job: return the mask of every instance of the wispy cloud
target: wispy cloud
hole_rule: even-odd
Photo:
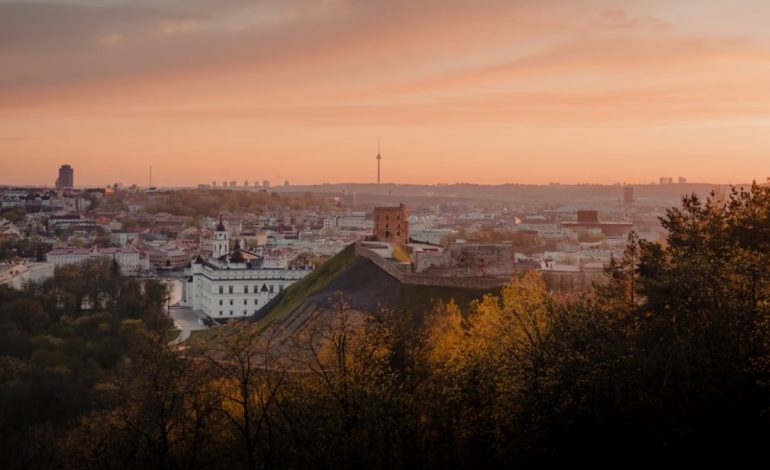
[[[0,0],[0,118],[51,126],[51,117],[62,117],[74,124],[102,118],[131,122],[147,119],[176,126],[234,123],[280,129],[267,138],[276,140],[288,128],[323,126],[360,133],[362,128],[425,126],[514,126],[522,128],[654,128],[764,121],[770,108],[770,36],[758,26],[747,0],[740,0],[719,8],[688,0],[667,2],[583,0],[420,0],[263,0],[65,1],[11,3]],[[121,125],[109,128],[119,139]],[[547,144],[561,149],[556,138]]]

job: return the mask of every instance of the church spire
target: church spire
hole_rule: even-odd
[[[218,258],[229,253],[229,235],[224,225],[222,216],[220,213],[219,221],[217,225],[212,246],[212,253],[215,258]]]

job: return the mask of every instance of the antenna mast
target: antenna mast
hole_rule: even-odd
[[[377,182],[378,186],[380,184],[381,176],[380,166],[380,162],[382,158],[380,152],[380,138],[378,135],[378,151],[376,159],[377,159]]]

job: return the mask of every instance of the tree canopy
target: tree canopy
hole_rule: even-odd
[[[0,320],[4,323],[0,369],[4,428],[14,431],[3,449],[13,448],[18,467],[225,468],[496,468],[576,465],[665,467],[726,461],[734,466],[763,456],[770,433],[770,302],[770,188],[757,185],[707,197],[685,196],[680,207],[669,209],[662,221],[669,233],[664,243],[649,243],[631,234],[624,255],[607,266],[607,282],[579,295],[555,296],[535,271],[514,279],[497,295],[488,295],[463,310],[453,302],[436,304],[431,311],[417,317],[403,311],[357,312],[341,301],[334,310],[319,309],[301,336],[273,338],[247,322],[228,326],[203,355],[168,350],[156,315],[163,289],[139,288],[123,280],[116,285],[109,269],[89,272],[87,283],[59,271],[53,284],[21,292],[0,289]],[[97,309],[82,309],[90,298],[104,298]]]

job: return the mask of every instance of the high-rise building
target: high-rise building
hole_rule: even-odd
[[[630,186],[625,186],[623,189],[623,203],[628,206],[629,206],[633,205],[634,201],[634,188]]]
[[[58,174],[55,187],[60,188],[74,188],[74,170],[69,164],[65,164],[60,167]]]
[[[340,198],[340,206],[345,207],[356,207],[356,192],[348,193],[347,189],[343,189],[343,192]]]
[[[619,201],[618,208],[618,213],[620,216],[629,217],[634,208],[635,199],[634,194],[634,187],[630,186],[624,186],[622,193],[622,202]]]

